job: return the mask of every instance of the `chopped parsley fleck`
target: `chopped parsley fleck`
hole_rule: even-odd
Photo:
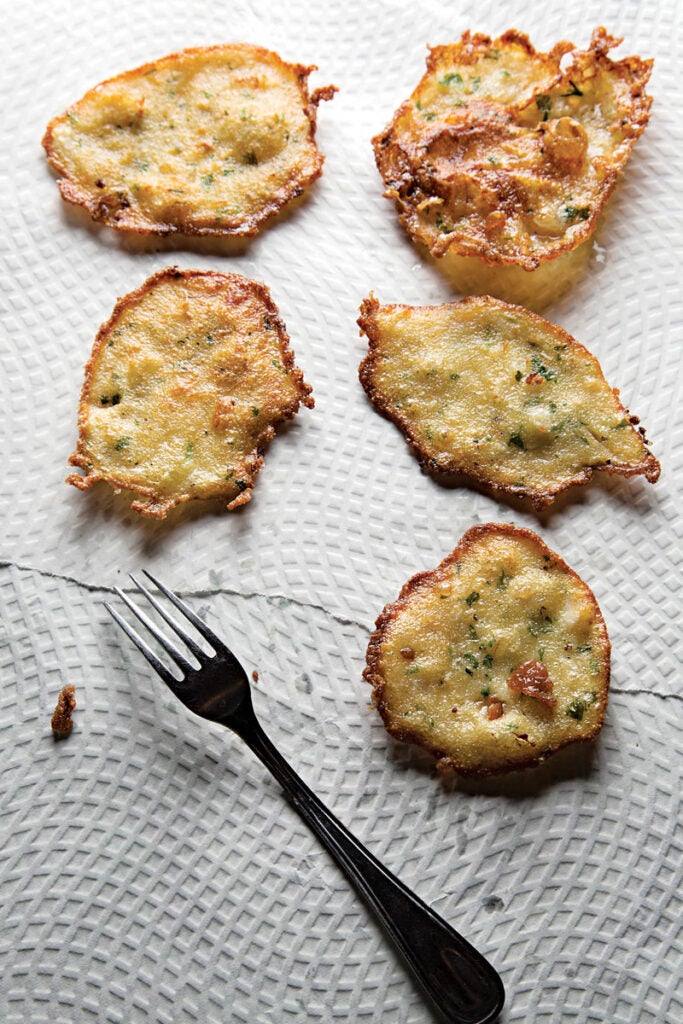
[[[590,216],[590,206],[578,207],[567,205],[564,209],[564,215],[566,220],[571,221],[582,221],[587,220]]]
[[[490,694],[490,688],[488,685],[481,688],[480,692],[482,697],[488,697]]]
[[[579,646],[575,648],[576,653],[586,653],[592,651],[592,647],[589,643],[588,645]]]
[[[490,653],[486,653],[482,660],[482,664],[486,669],[490,669],[493,664],[493,657]]]
[[[578,721],[581,721],[586,709],[586,702],[579,698],[574,698],[566,708],[566,715]]]
[[[517,447],[521,450],[525,450],[525,445],[523,439],[519,433],[511,434],[508,441],[508,445]]]
[[[118,392],[109,396],[105,395],[101,396],[100,400],[102,405],[109,405],[114,406],[120,403],[121,397]]]
[[[513,577],[506,573],[504,569],[502,569],[497,581],[496,585],[498,589],[506,589],[508,581]]]
[[[465,598],[465,602],[468,607],[472,607],[472,605],[478,601],[480,596],[477,591],[473,591]]]
[[[478,91],[481,79],[478,75],[471,80],[472,91]]]
[[[252,407],[252,413],[254,416],[258,416],[260,411],[258,407]]]
[[[449,86],[454,83],[458,85],[462,85],[463,81],[462,77],[459,73],[455,72],[445,74],[439,81],[439,84],[443,86]]]
[[[116,442],[114,447],[116,451],[120,451],[128,447],[130,443],[130,438],[126,436],[121,436]]]
[[[406,675],[415,675],[419,673],[419,669],[417,666],[413,666],[406,669],[405,672]]]
[[[522,372],[518,369],[515,374],[515,379],[518,383],[522,380],[523,376]]]
[[[243,163],[247,165],[254,166],[258,165],[259,161],[257,156],[254,151],[246,151],[243,156]]]
[[[474,670],[478,669],[479,665],[478,660],[475,655],[467,651],[463,656],[463,661],[466,662],[469,667],[465,667],[465,672],[471,675]]]
[[[456,373],[451,373],[450,375],[450,379],[452,380],[456,380],[460,379],[460,374]]]
[[[203,176],[201,180],[202,187],[208,190],[211,186],[213,182],[213,174],[210,173]]]
[[[540,635],[551,631],[553,624],[552,618],[545,613],[545,609],[541,608],[535,617],[531,621],[528,627],[528,631],[532,636],[536,638]]]
[[[488,59],[496,61],[499,59],[500,53],[500,49],[493,48],[486,54],[484,54],[484,59]]]
[[[623,418],[611,429],[621,429],[626,427],[630,424],[627,418]]]
[[[186,461],[192,457],[194,448],[193,442],[187,442],[185,455]]]
[[[435,217],[435,225],[438,230],[444,233],[450,233],[453,228],[449,227],[446,221],[440,213],[437,213]]]
[[[555,380],[557,377],[557,372],[546,367],[538,355],[533,355],[531,361],[532,372],[535,372],[548,381]]]
[[[536,105],[538,109],[543,115],[543,121],[547,121],[551,110],[552,102],[551,98],[549,94],[541,94],[536,97]]]

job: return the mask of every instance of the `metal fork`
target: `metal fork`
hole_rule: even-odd
[[[147,588],[131,575],[136,587],[189,650],[201,667],[195,669],[179,646],[160,631],[156,624],[118,587],[116,593],[161,646],[183,674],[179,681],[143,639],[113,607],[105,603],[106,608],[177,698],[194,714],[232,729],[246,743],[278,781],[298,813],[313,830],[388,932],[426,995],[441,1018],[454,1024],[486,1024],[495,1020],[504,1004],[504,991],[500,977],[484,957],[369,853],[303,782],[271,742],[260,725],[253,709],[249,679],[237,659],[211,629],[174,593],[145,571],[148,578],[196,629],[215,652],[209,656]]]

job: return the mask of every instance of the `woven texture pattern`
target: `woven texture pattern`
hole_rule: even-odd
[[[680,515],[682,335],[679,68],[683,60],[680,4],[577,0],[554,8],[540,2],[436,4],[237,0],[232,4],[121,1],[114,16],[102,0],[62,8],[42,0],[7,12],[0,76],[7,97],[0,155],[4,335],[0,356],[4,470],[1,494],[0,901],[0,1018],[4,1024],[95,1022],[173,1024],[348,1022],[428,1024],[433,1018],[375,922],[260,766],[234,736],[185,715],[110,621],[100,604],[131,570],[147,567],[181,592],[258,675],[254,700],[265,729],[306,780],[367,846],[490,958],[503,975],[508,1001],[502,1020],[522,1024],[674,1024],[683,1019],[681,982],[680,701]],[[369,141],[413,88],[423,71],[426,44],[446,43],[467,28],[495,33],[515,25],[542,48],[564,37],[584,44],[597,23],[626,38],[621,52],[655,57],[653,115],[590,243],[536,272],[495,271],[451,257],[437,263],[410,242],[382,191]],[[360,675],[373,620],[411,574],[435,566],[474,522],[509,521],[537,530],[593,588],[611,633],[613,684],[605,729],[594,749],[566,749],[537,771],[480,783],[435,779],[430,761],[387,738]],[[117,299],[167,264],[242,273],[269,285],[317,403],[272,443],[250,505],[237,513],[188,505],[162,522],[142,521],[104,485],[85,495],[63,484],[76,438],[76,406],[91,342]],[[355,323],[360,303],[372,290],[382,302],[433,303],[485,291],[540,311],[592,350],[629,409],[640,417],[664,470],[656,487],[639,479],[598,481],[562,498],[542,518],[467,489],[446,489],[422,474],[397,430],[373,412],[356,378],[365,345]],[[341,91],[317,116],[325,173],[303,201],[249,243],[123,238],[62,203],[39,144],[47,121],[102,79],[179,48],[232,40],[268,45],[288,60],[318,64],[311,87],[334,81]],[[48,724],[59,689],[76,685],[75,728],[69,740],[54,744]]]

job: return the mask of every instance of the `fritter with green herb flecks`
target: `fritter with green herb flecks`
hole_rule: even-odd
[[[458,43],[430,48],[425,76],[382,133],[373,139],[376,162],[386,187],[384,195],[395,200],[403,226],[438,258],[448,251],[478,258],[489,264],[517,264],[528,270],[579,245],[593,232],[598,218],[635,143],[647,124],[652,100],[644,91],[654,62],[633,57],[613,62],[607,52],[621,42],[600,27],[594,31],[589,48],[583,52],[568,42],[560,42],[547,54],[535,51],[526,35],[511,29],[497,39],[466,31]]]
[[[150,277],[142,286],[119,301],[109,321],[100,328],[86,372],[80,404],[78,448],[69,461],[85,472],[68,476],[68,482],[83,490],[104,479],[116,489],[140,494],[131,507],[142,515],[163,518],[175,505],[194,499],[222,498],[231,510],[250,501],[256,475],[263,464],[263,453],[279,424],[295,416],[301,403],[314,407],[309,388],[295,364],[286,330],[266,286],[237,275],[168,268]]]
[[[529,498],[539,509],[551,503],[558,494],[571,486],[586,483],[596,471],[628,476],[643,474],[651,483],[658,479],[661,465],[649,451],[641,428],[620,402],[617,391],[610,388],[595,357],[566,332],[526,309],[485,296],[432,307],[381,306],[375,298],[364,299],[358,324],[369,339],[369,352],[360,365],[359,378],[374,406],[397,425],[427,471],[437,476],[460,474],[494,492]]]
[[[607,704],[610,673],[610,644],[602,614],[590,589],[534,532],[507,525],[487,524],[471,528],[436,569],[416,575],[404,585],[396,602],[387,605],[379,616],[367,650],[366,680],[373,686],[374,701],[387,729],[395,738],[421,746],[436,757],[438,769],[453,769],[462,775],[481,776],[534,765],[567,744],[593,739],[602,728]]]
[[[322,173],[323,158],[314,141],[318,101],[331,98],[336,89],[331,85],[308,94],[307,79],[314,67],[286,63],[275,53],[246,43],[184,50],[103,82],[49,124],[43,142],[50,163],[60,176],[58,185],[64,200],[84,207],[94,219],[119,229],[140,233],[204,235],[252,235],[289,200],[298,195]]]

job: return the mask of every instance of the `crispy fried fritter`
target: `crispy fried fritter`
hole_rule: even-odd
[[[184,50],[101,83],[49,124],[42,142],[51,165],[61,175],[58,185],[64,200],[85,207],[94,219],[119,229],[141,233],[203,235],[252,235],[291,198],[297,196],[322,173],[323,158],[314,141],[317,103],[332,96],[336,88],[330,86],[308,94],[307,77],[314,68],[286,63],[275,53],[245,43]]]
[[[250,501],[255,477],[263,462],[263,452],[278,424],[293,417],[301,404],[314,407],[309,388],[295,364],[286,330],[266,286],[237,275],[168,268],[150,277],[140,288],[119,300],[108,322],[100,328],[88,363],[80,402],[78,447],[69,462],[84,469],[86,475],[72,474],[66,480],[84,491],[101,479],[118,489],[142,495],[131,507],[142,515],[163,518],[175,505],[193,499],[224,498],[230,510]]]
[[[507,525],[488,524],[471,528],[436,569],[416,575],[404,585],[397,600],[383,609],[368,647],[365,677],[372,686],[375,703],[388,731],[397,739],[421,745],[437,757],[439,769],[451,768],[464,775],[486,775],[536,764],[568,743],[595,738],[602,726],[606,710],[610,672],[610,645],[604,621],[592,591],[534,532]]]
[[[374,406],[397,425],[427,471],[436,475],[462,474],[487,489],[529,498],[538,509],[549,504],[566,488],[587,482],[595,471],[631,476],[642,473],[651,483],[658,479],[661,465],[648,449],[642,432],[606,381],[596,358],[566,332],[526,309],[485,296],[437,306],[380,305],[375,298],[364,299],[358,324],[369,339],[369,352],[360,365],[359,378]]]
[[[634,57],[612,62],[607,52],[621,42],[600,27],[594,31],[588,51],[580,51],[568,42],[560,42],[547,54],[535,52],[527,36],[512,29],[497,39],[466,32],[458,43],[430,48],[425,76],[385,130],[373,139],[376,161],[386,186],[385,195],[395,200],[403,226],[438,258],[450,250],[464,256],[474,256],[489,264],[517,264],[529,270],[579,245],[593,232],[598,218],[635,143],[647,124],[652,100],[644,91],[654,62]]]

